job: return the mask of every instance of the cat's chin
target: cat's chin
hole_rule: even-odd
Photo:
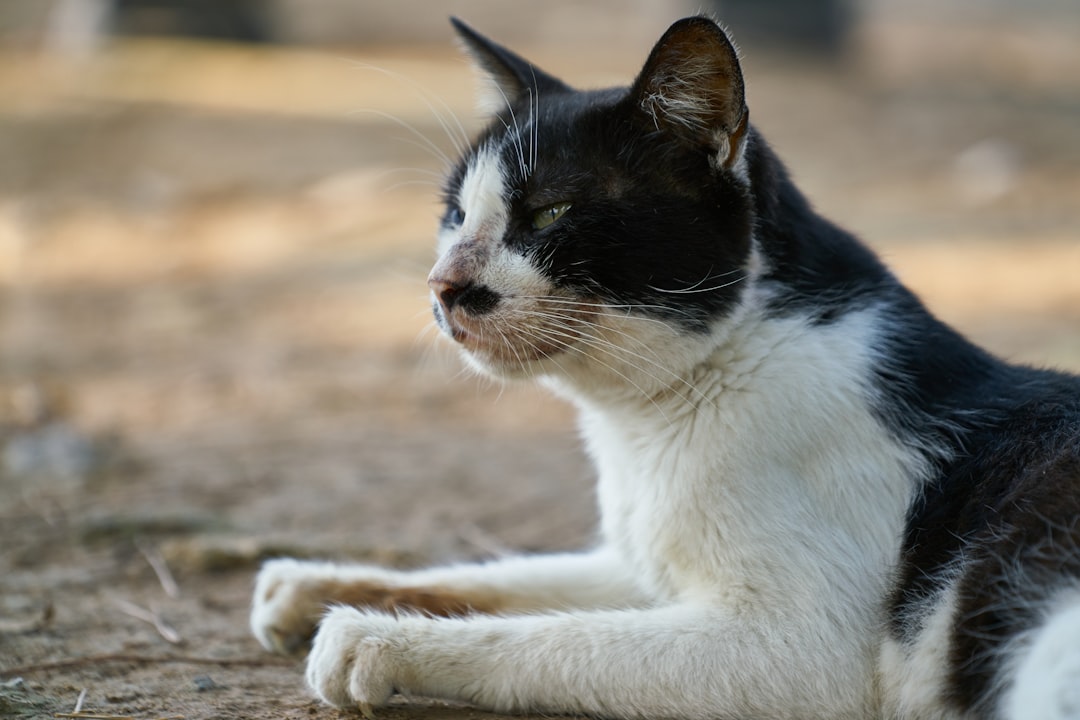
[[[501,379],[518,379],[531,378],[556,372],[566,363],[563,359],[571,349],[575,349],[580,336],[576,328],[569,326],[559,331],[563,337],[553,341],[544,336],[554,334],[551,330],[543,332],[505,325],[501,327],[467,318],[442,316],[440,326],[446,336],[451,339],[471,367],[482,374]],[[568,320],[572,322],[575,318],[568,315]]]
[[[529,354],[515,353],[506,349],[495,353],[468,348],[459,343],[459,350],[469,366],[480,374],[497,379],[508,380],[521,380],[530,379],[549,374],[559,367],[558,355],[563,351],[553,351],[541,354],[532,349]]]
[[[455,344],[469,366],[482,375],[503,380],[523,380],[564,372],[566,367],[568,350],[574,347],[574,343],[555,344],[538,342],[534,339],[527,342],[515,342],[516,338],[494,335],[466,335],[459,332],[452,335]]]

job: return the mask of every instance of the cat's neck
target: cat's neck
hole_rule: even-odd
[[[776,292],[773,302],[777,307],[796,308],[819,317],[827,317],[863,306],[875,298],[907,293],[873,251],[851,234],[819,214],[791,179],[784,165],[760,136],[754,131],[748,145],[748,176],[752,190],[755,224],[755,240],[769,268],[764,281],[770,283]]]
[[[828,326],[817,327],[801,313],[775,317],[769,313],[766,289],[744,302],[743,308],[706,336],[684,339],[668,353],[668,369],[663,372],[638,366],[621,371],[554,377],[544,383],[597,421],[629,429],[633,433],[666,432],[710,418],[727,415],[746,401],[769,400],[771,404],[754,410],[785,412],[785,403],[816,394],[859,393],[873,359],[878,308],[867,308]]]
[[[633,325],[638,334],[649,332],[656,336],[627,348],[606,347],[590,348],[559,364],[559,373],[542,379],[542,384],[587,412],[619,418],[642,418],[668,424],[713,401],[711,397],[733,374],[742,374],[748,365],[759,364],[755,358],[768,343],[762,330],[767,321],[762,312],[765,303],[755,298],[757,289],[749,286],[743,303],[728,316],[714,323],[707,332],[682,335],[663,323],[635,318],[612,318],[612,335],[628,336],[627,328],[618,326],[620,321]],[[588,357],[587,352],[598,353],[598,358]]]
[[[646,396],[625,388],[620,392],[592,387],[562,386],[581,410],[581,427],[590,451],[606,473],[646,484],[659,473],[692,484],[704,479],[757,477],[780,488],[792,476],[814,478],[815,487],[827,487],[829,477],[851,477],[856,483],[885,485],[886,494],[902,506],[909,488],[908,480],[924,473],[924,455],[900,451],[900,443],[882,423],[875,406],[870,401],[881,330],[881,307],[868,307],[825,325],[813,325],[800,316],[750,316],[701,362],[694,366],[685,386]],[[888,477],[866,479],[865,468],[891,466]],[[875,462],[859,465],[869,452]]]

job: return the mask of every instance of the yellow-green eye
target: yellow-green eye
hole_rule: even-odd
[[[541,230],[550,226],[558,220],[571,208],[571,204],[567,202],[561,202],[543,208],[535,212],[532,221],[532,226],[534,230]]]

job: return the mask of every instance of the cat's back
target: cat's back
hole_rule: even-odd
[[[923,576],[949,562],[974,536],[1002,534],[1005,524],[1015,525],[1023,514],[1046,518],[1074,516],[1080,525],[1080,375],[993,362],[978,382],[963,390],[965,404],[950,413],[951,448],[941,459],[913,504],[907,520],[906,560]]]

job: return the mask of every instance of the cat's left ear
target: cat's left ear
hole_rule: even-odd
[[[486,111],[495,113],[506,109],[508,105],[516,104],[521,99],[571,90],[566,84],[538,68],[515,53],[485,37],[456,17],[451,17],[450,22],[459,35],[468,53],[491,82],[490,86],[482,90],[479,104]]]
[[[654,47],[632,89],[631,96],[655,127],[672,133],[686,143],[708,147],[719,167],[733,168],[742,156],[748,125],[744,83],[736,49],[722,29],[706,17],[690,17],[674,23]]]

